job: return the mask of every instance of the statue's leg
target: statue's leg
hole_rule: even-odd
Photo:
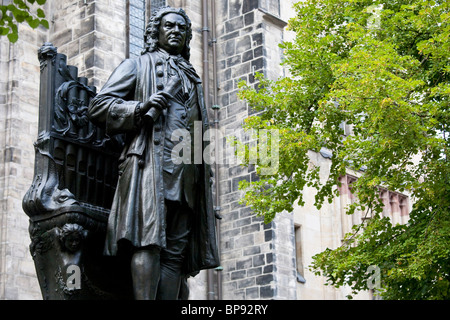
[[[156,247],[147,247],[145,248],[136,249],[132,257],[131,264],[131,269],[134,294],[136,300],[155,300],[158,288],[158,284],[160,280],[160,250]]]
[[[181,268],[182,264],[176,261],[172,263],[167,261],[161,265],[161,274],[159,287],[157,297],[157,299],[162,300],[177,300],[179,296],[179,292],[181,283]]]
[[[160,281],[157,298],[163,300],[177,300],[179,296],[180,287],[183,275],[182,270],[186,246],[187,246],[190,229],[190,222],[193,211],[185,204],[181,205],[177,203],[166,201],[167,207],[167,219],[166,240],[167,244],[166,248],[161,250],[161,268]]]

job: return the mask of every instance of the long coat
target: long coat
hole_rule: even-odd
[[[142,125],[135,112],[137,105],[148,100],[152,94],[163,88],[168,78],[167,71],[168,55],[158,50],[133,59],[126,59],[118,66],[97,96],[92,100],[89,109],[89,115],[92,122],[105,128],[108,135],[126,133],[127,141],[119,162],[119,178],[109,218],[105,250],[105,255],[117,255],[119,240],[126,239],[135,247],[154,245],[164,249],[166,245],[166,216],[163,183],[163,166],[164,136],[166,121],[166,110],[151,124]],[[213,268],[219,266],[219,260],[216,240],[215,219],[211,187],[211,166],[204,162],[202,166],[197,192],[199,196],[194,213],[184,268],[185,274],[193,274],[203,269]],[[201,83],[196,83],[203,132],[209,129],[208,115],[205,105]],[[203,141],[203,148],[207,145],[208,141]]]

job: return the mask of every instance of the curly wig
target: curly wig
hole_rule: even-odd
[[[159,30],[162,18],[167,14],[172,13],[178,14],[182,16],[185,20],[188,26],[187,31],[185,46],[181,54],[185,59],[189,61],[190,57],[190,42],[192,38],[192,25],[191,21],[184,10],[180,8],[174,8],[166,6],[167,7],[162,7],[155,12],[151,18],[147,26],[144,38],[145,46],[143,53],[150,52],[154,52],[159,46]]]

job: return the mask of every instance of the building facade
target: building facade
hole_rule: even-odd
[[[273,80],[286,72],[280,66],[282,51],[277,45],[291,36],[285,29],[288,19],[293,13],[291,6],[294,1],[266,0],[195,0],[49,0],[44,8],[51,28],[32,30],[25,25],[20,26],[19,41],[13,45],[4,37],[0,38],[0,149],[3,156],[0,160],[0,299],[42,299],[32,259],[29,252],[28,218],[22,210],[22,198],[33,180],[34,154],[33,144],[37,136],[39,95],[39,64],[36,51],[45,42],[50,42],[68,57],[68,64],[78,67],[79,75],[89,79],[89,84],[101,88],[113,70],[123,59],[139,55],[142,48],[145,25],[154,9],[162,5],[184,8],[192,20],[194,37],[191,46],[191,61],[203,79],[211,120],[223,135],[223,139],[217,143],[226,147],[226,135],[231,132],[240,132],[243,120],[253,113],[251,108],[237,97],[237,84],[241,79],[253,84],[255,72],[262,72]],[[239,203],[242,195],[238,189],[239,181],[257,179],[254,167],[243,167],[232,161],[225,161],[215,166],[215,181],[216,209],[222,217],[218,225],[221,265],[217,270],[205,271],[190,280],[191,299],[228,299],[232,300],[277,299],[345,299],[348,290],[325,286],[325,279],[313,275],[308,269],[312,256],[328,248],[335,248],[341,244],[343,236],[359,218],[345,215],[344,208],[352,198],[350,189],[342,190],[342,195],[319,211],[313,206],[314,190],[306,190],[310,199],[305,206],[279,215],[269,225],[253,214],[252,209]],[[387,213],[400,222],[406,220],[410,205],[404,196],[385,191]],[[329,160],[326,153],[311,153],[311,161],[321,166],[324,179],[329,169]],[[343,188],[356,177],[349,175],[343,184]],[[371,293],[361,293],[359,298],[370,299]]]

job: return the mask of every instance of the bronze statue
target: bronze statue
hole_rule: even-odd
[[[190,19],[182,9],[163,7],[154,14],[148,25],[145,37],[146,49],[140,57],[123,61],[112,74],[98,95],[91,100],[88,111],[90,120],[97,125],[103,127],[108,135],[125,134],[126,138],[125,146],[119,161],[119,178],[109,218],[104,253],[112,256],[131,253],[131,269],[134,295],[136,299],[178,299],[181,285],[188,276],[197,274],[200,270],[217,267],[219,263],[216,239],[211,182],[212,170],[206,162],[198,163],[193,158],[199,147],[203,150],[206,146],[202,133],[209,129],[208,115],[204,101],[201,80],[189,61],[192,32]],[[180,138],[176,133],[189,132],[180,143],[188,143],[192,158],[183,153],[183,160],[189,158],[193,161],[174,161],[172,153]]]

